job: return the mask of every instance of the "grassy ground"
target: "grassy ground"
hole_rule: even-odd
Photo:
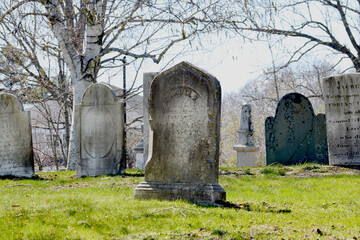
[[[226,191],[230,207],[202,206],[182,201],[171,202],[167,201],[147,201],[133,200],[134,189],[144,178],[136,171],[129,171],[127,176],[102,177],[77,179],[74,172],[39,173],[40,178],[36,180],[14,180],[8,179],[0,180],[0,239],[360,239],[360,171],[342,168],[316,165],[302,165],[304,166],[286,167],[278,166],[263,168],[222,169],[219,181]]]

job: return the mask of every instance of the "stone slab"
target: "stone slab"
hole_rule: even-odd
[[[150,88],[152,80],[153,80],[158,73],[156,72],[148,72],[143,74],[143,133],[144,135],[143,140],[144,149],[142,161],[141,160],[136,162],[136,168],[139,169],[144,169],[145,167],[146,161],[148,160],[149,144],[149,129],[150,131],[149,124],[149,104]]]
[[[319,114],[315,116],[311,103],[306,97],[298,93],[289,93],[280,100],[277,106],[275,117],[268,117],[265,122],[266,160],[268,165],[276,163],[286,165],[303,163],[310,162],[328,164],[328,155],[326,133],[325,114]]]
[[[6,94],[0,94],[0,176],[10,176],[30,178],[34,177],[34,164],[33,153],[32,138],[31,125],[30,112],[24,112],[21,102],[13,95],[4,93]]]
[[[76,146],[76,174],[80,177],[87,176],[110,175],[117,174],[119,170],[119,166],[122,154],[123,136],[123,104],[116,101],[115,95],[109,86],[102,84],[93,84],[87,88],[83,95],[81,104],[76,109],[75,115],[77,124],[76,128],[78,139]]]
[[[156,76],[151,85],[149,102],[150,128],[149,157],[145,169],[145,182],[154,187],[150,190],[145,190],[140,184],[135,190],[135,199],[142,199],[154,198],[161,199],[174,189],[178,189],[178,183],[182,186],[191,185],[194,191],[202,192],[204,184],[211,184],[216,189],[222,189],[223,195],[214,190],[210,199],[214,200],[221,195],[221,200],[225,200],[225,192],[218,183],[220,120],[221,88],[216,78],[188,63],[183,62]],[[182,199],[197,202],[195,198],[188,199],[195,194],[185,192],[190,190],[185,187],[175,193],[176,199]],[[165,183],[169,186],[164,190],[159,187]]]
[[[346,74],[323,79],[323,84],[325,105],[327,128],[327,133],[329,152],[329,165],[350,166],[360,166],[360,84],[360,74],[355,73],[353,74]]]

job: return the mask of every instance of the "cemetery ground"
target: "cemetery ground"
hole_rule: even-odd
[[[360,170],[329,166],[308,164],[288,167],[278,166],[255,168],[220,168],[219,184],[227,191],[227,203],[204,206],[182,201],[133,200],[134,189],[143,179],[143,174],[137,170],[127,170],[126,176],[108,176],[77,178],[74,171],[68,171],[49,173],[38,173],[39,178],[34,180],[26,180],[4,179],[0,180],[0,239],[360,239]]]

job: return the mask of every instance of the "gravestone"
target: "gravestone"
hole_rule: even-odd
[[[139,164],[145,162],[144,159],[144,139],[141,139],[141,140],[137,146],[133,149],[135,153],[136,167],[136,169],[144,169],[140,167]]]
[[[240,128],[237,132],[238,132],[238,143],[232,148],[237,151],[237,158],[236,167],[257,167],[256,160],[256,152],[258,151],[258,147],[255,147],[254,142],[254,136],[253,138],[254,131],[252,126],[251,105],[247,104],[242,106],[242,111],[241,115]]]
[[[135,188],[135,199],[161,199],[172,200],[181,199],[201,203],[212,203],[218,200],[225,200],[226,194],[224,190],[218,183],[220,123],[221,88],[217,79],[185,61],[156,76],[151,85],[149,102],[150,126],[149,158],[145,167],[145,181]]]
[[[6,94],[0,94],[0,176],[10,176],[30,178],[34,176],[34,165],[32,141],[30,112],[28,111],[24,112],[21,102],[13,95],[5,93]]]
[[[265,122],[266,160],[268,165],[276,163],[286,165],[310,162],[328,164],[327,144],[326,133],[325,115],[321,114],[315,115],[310,101],[302,95],[297,93],[291,93],[284,96],[278,103],[275,117],[268,117]]]
[[[76,173],[78,177],[117,174],[119,170],[119,166],[122,155],[123,135],[123,129],[124,125],[123,116],[123,104],[117,101],[114,93],[109,86],[102,84],[93,84],[87,88],[83,95],[81,104],[77,106],[75,114],[76,123],[75,130],[78,137],[76,143]]]
[[[142,161],[136,162],[136,168],[140,169],[144,169],[145,167],[146,161],[148,160],[149,142],[149,104],[150,86],[152,81],[158,73],[156,72],[148,72],[143,74],[143,124],[144,122],[143,129],[143,149],[144,147]]]
[[[360,74],[353,73],[355,74],[347,74],[325,78],[323,81],[324,96],[327,126],[327,132],[329,152],[329,165],[352,166],[360,166],[360,93]]]

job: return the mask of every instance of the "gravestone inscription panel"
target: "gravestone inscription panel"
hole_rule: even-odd
[[[34,176],[34,165],[32,141],[30,114],[28,111],[24,112],[22,104],[14,95],[4,93],[6,94],[0,94],[0,176],[10,176],[30,178]]]
[[[182,199],[197,202],[214,202],[225,198],[225,192],[218,182],[219,152],[219,138],[221,91],[220,85],[216,78],[188,63],[183,62],[156,76],[151,85],[149,106],[150,120],[150,132],[149,159],[145,167],[145,181],[138,186],[135,191],[135,198],[142,199],[148,199],[152,198],[173,200]]]
[[[268,165],[275,163],[279,163],[285,165],[289,165],[308,162],[323,163],[328,164],[328,158],[325,116],[326,115],[322,114],[315,115],[310,101],[304,96],[298,93],[289,93],[280,100],[277,106],[275,117],[268,117],[265,122],[266,160]]]
[[[330,77],[323,80],[325,105],[327,126],[327,131],[329,151],[329,161],[330,165],[356,166],[360,165],[360,74],[353,73]]]
[[[77,155],[76,160],[76,170],[77,176],[93,176],[114,174],[118,174],[120,161],[122,155],[123,133],[123,103],[117,102],[114,92],[106,84],[93,84],[87,88],[82,97],[82,103],[79,105],[75,114],[77,135],[76,150]]]

